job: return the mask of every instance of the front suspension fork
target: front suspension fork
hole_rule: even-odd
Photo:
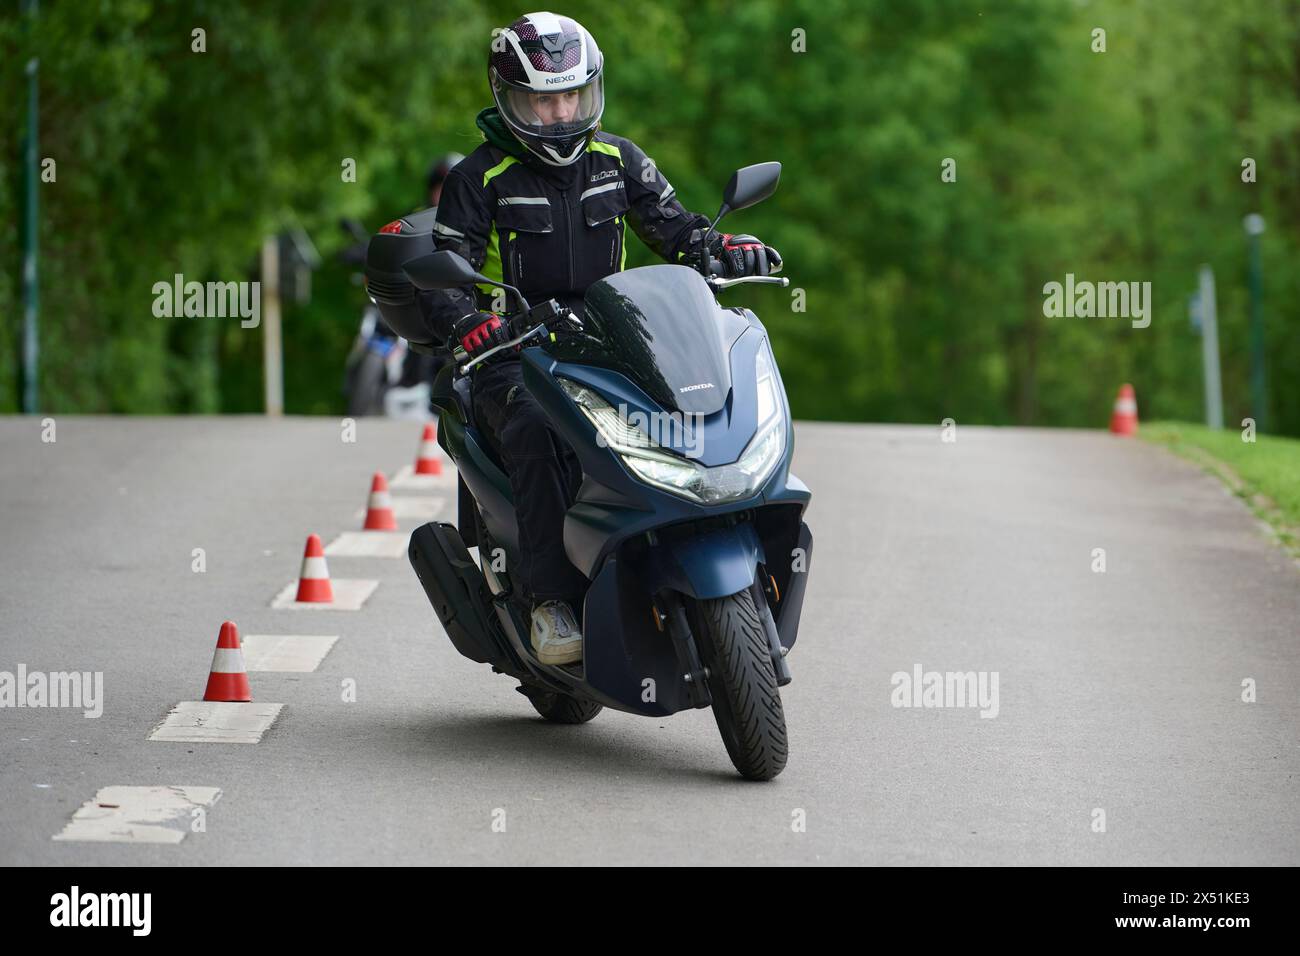
[[[674,592],[664,592],[656,604],[654,613],[659,616],[658,604],[662,603],[665,609],[663,616],[674,647],[679,668],[686,686],[688,698],[695,709],[711,707],[712,701],[707,682],[710,674],[702,662],[686,616],[682,598]]]
[[[761,579],[767,578],[767,571],[760,564],[759,572],[751,586],[751,595],[766,633],[772,665],[778,686],[787,686],[792,680],[792,674],[785,659],[786,649],[781,645],[778,632],[767,595]]]

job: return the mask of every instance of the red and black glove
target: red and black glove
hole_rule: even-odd
[[[755,237],[747,234],[722,234],[712,239],[710,253],[720,262],[723,278],[733,278],[745,276],[766,276],[779,270],[782,260],[778,252]]]
[[[509,333],[501,319],[494,313],[477,312],[467,314],[456,322],[453,333],[466,353],[471,359],[496,346],[509,340]]]

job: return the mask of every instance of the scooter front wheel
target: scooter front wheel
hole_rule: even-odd
[[[698,601],[701,634],[700,651],[709,670],[709,685],[716,722],[731,760],[741,775],[748,779],[764,781],[776,777],[785,767],[788,756],[787,731],[775,673],[772,666],[767,636],[750,591],[746,589],[725,598]]]

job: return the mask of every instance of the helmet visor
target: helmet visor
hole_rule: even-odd
[[[587,132],[599,119],[603,110],[603,78],[599,75],[584,86],[561,91],[534,92],[517,89],[498,81],[497,98],[498,107],[509,124],[522,132],[545,139],[562,139]]]

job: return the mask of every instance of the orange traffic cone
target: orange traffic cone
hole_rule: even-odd
[[[430,423],[425,425],[421,442],[414,469],[415,474],[442,475],[442,465],[436,440],[436,430],[434,424]]]
[[[375,472],[373,478],[363,530],[389,531],[398,529],[385,476],[380,472]]]
[[[324,603],[331,603],[334,599],[321,541],[318,535],[312,533],[307,540],[296,598],[297,602]]]
[[[223,702],[250,702],[252,698],[237,628],[233,622],[225,621],[221,627],[208,681],[203,700]]]
[[[1138,422],[1137,407],[1133,385],[1125,383],[1119,389],[1113,410],[1110,426],[1110,431],[1115,434],[1125,436],[1131,436],[1137,433]]]

